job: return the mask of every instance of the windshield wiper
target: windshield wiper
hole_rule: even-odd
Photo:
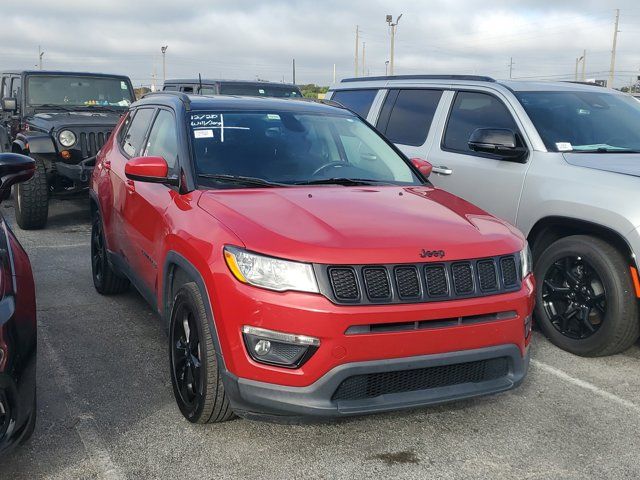
[[[44,108],[49,109],[55,109],[65,111],[74,111],[71,107],[63,105],[51,104],[42,104],[38,105],[31,105],[33,108],[38,109]]]
[[[370,185],[396,185],[395,183],[389,182],[380,181],[369,179],[350,178],[342,177],[336,177],[332,178],[322,179],[294,182],[295,185],[316,185],[333,184],[347,186]]]
[[[290,186],[292,185],[282,183],[272,182],[263,179],[252,177],[235,175],[215,174],[202,174],[202,173],[197,175],[200,177],[222,182],[235,183],[251,186],[268,187],[281,187]]]

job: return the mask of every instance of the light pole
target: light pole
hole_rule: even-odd
[[[392,15],[386,15],[386,20],[388,24],[391,28],[391,34],[390,57],[390,62],[389,75],[394,76],[394,57],[395,35],[397,26],[403,14],[400,14],[394,22]]]
[[[39,70],[42,70],[43,66],[43,56],[45,52],[41,50],[41,48],[39,45],[38,50],[39,48],[39,53],[38,64]]]
[[[388,74],[388,72],[389,60],[386,60],[385,63],[385,76],[389,75]]]
[[[163,62],[163,85],[166,80],[166,52],[168,48],[168,45],[166,45],[161,47],[162,58]]]

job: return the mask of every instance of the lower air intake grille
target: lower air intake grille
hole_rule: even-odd
[[[364,281],[368,297],[373,300],[389,299],[391,296],[391,292],[389,280],[386,269],[382,267],[375,267],[371,268],[364,268],[363,273]]]
[[[337,267],[329,269],[329,273],[334,293],[337,299],[342,300],[357,300],[359,297],[357,282],[354,270],[351,268],[343,268]]]
[[[504,257],[500,259],[500,266],[501,266],[503,282],[506,287],[512,286],[517,284],[518,280],[516,265],[514,257]]]
[[[347,378],[340,385],[333,396],[333,400],[358,400],[374,398],[382,395],[416,391],[469,383],[478,383],[505,377],[509,371],[509,362],[507,357],[496,358],[471,362],[410,370],[358,375]]]

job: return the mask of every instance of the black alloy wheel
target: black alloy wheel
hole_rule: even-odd
[[[127,278],[115,271],[107,257],[107,252],[101,216],[97,212],[93,218],[91,237],[91,262],[93,282],[95,288],[100,294],[107,295],[122,293],[128,289],[129,285],[129,281]]]
[[[601,238],[588,235],[573,235],[556,240],[537,255],[534,261],[534,275],[537,281],[535,321],[547,338],[558,347],[580,356],[604,356],[622,352],[631,346],[640,336],[640,324],[638,312],[638,300],[631,276],[632,257]]]
[[[195,283],[189,282],[181,286],[174,298],[169,329],[170,370],[174,394],[180,411],[187,420],[193,423],[214,423],[227,421],[235,417],[223,385],[218,357],[211,332],[202,294]]]
[[[585,259],[579,256],[567,256],[556,260],[548,270],[541,286],[542,290],[543,307],[551,323],[562,335],[576,340],[585,339],[596,333],[605,319],[607,307],[607,295],[602,281],[592,265]]]

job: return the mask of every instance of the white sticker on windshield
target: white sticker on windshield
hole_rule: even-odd
[[[209,129],[200,129],[198,130],[194,130],[194,138],[213,138],[214,134],[213,135],[213,130]]]
[[[267,119],[270,120],[280,120],[280,116],[277,114],[267,114]]]
[[[126,90],[128,89],[127,85],[125,81],[121,81],[121,88],[122,90]]]
[[[265,90],[264,89],[260,89],[258,90],[260,94],[265,94]]]
[[[573,150],[572,144],[568,142],[557,142],[556,145],[556,147],[560,152],[571,151]]]

